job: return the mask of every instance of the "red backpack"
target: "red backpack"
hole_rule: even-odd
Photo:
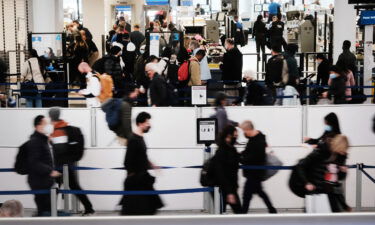
[[[178,79],[180,82],[181,83],[188,83],[190,80],[190,60],[187,60],[183,62],[180,67],[178,71]]]

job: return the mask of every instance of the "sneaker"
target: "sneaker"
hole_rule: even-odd
[[[91,216],[95,215],[95,210],[91,209],[92,210],[85,210],[83,214],[81,215],[84,216]]]

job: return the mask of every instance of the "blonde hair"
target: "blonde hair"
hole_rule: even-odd
[[[16,200],[9,200],[5,202],[4,203],[0,209],[0,217],[23,217],[24,209],[22,203]]]
[[[343,135],[337,135],[331,140],[330,144],[330,148],[332,153],[335,153],[339,155],[347,155],[348,150],[349,146],[350,146],[349,141],[347,137]]]

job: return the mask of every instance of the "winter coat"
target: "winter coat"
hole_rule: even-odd
[[[220,68],[222,71],[222,80],[225,81],[237,81],[233,83],[235,84],[241,81],[242,79],[243,60],[243,56],[239,49],[235,47],[235,48],[232,49],[226,52],[223,57],[223,62]],[[231,83],[226,83],[229,84]]]
[[[32,81],[33,79],[34,83],[45,83],[42,72],[41,71],[39,62],[38,58],[34,57],[29,59],[24,63],[22,70],[21,77],[21,82]],[[45,90],[45,85],[37,85],[37,89],[40,90],[38,91]]]

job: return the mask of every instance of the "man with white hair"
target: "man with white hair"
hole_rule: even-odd
[[[23,206],[20,201],[14,200],[9,200],[2,204],[2,205],[0,208],[0,218],[3,217],[23,217],[24,210]]]
[[[145,68],[145,71],[150,81],[148,97],[149,95],[149,105],[154,106],[152,107],[161,106],[166,106],[167,104],[167,88],[165,80],[158,74],[159,67],[158,64],[154,63],[148,63]]]
[[[80,73],[86,76],[87,84],[87,85],[86,89],[81,90],[80,89],[79,94],[85,97],[86,97],[87,107],[100,107],[101,103],[100,102],[99,96],[101,92],[101,86],[100,79],[94,74],[92,69],[87,63],[83,62],[79,65],[78,69]]]

